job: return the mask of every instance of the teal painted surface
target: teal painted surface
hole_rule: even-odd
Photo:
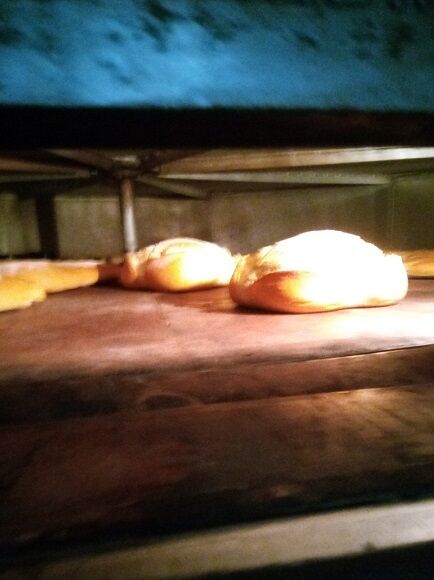
[[[93,105],[196,107],[228,106],[335,109],[343,108],[384,111],[433,111],[434,63],[434,12],[431,0],[156,0],[2,0],[0,7],[0,104]]]

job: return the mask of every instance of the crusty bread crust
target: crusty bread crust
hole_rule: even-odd
[[[95,284],[99,279],[98,266],[78,267],[60,266],[51,264],[43,268],[31,270],[19,271],[15,274],[16,278],[30,282],[42,288],[48,293],[54,293]]]
[[[58,263],[47,261],[5,261],[0,263],[0,311],[4,311],[28,307],[34,302],[43,300],[48,293],[60,292],[94,284],[101,280],[117,278],[119,271],[119,266],[94,262],[72,262]]]
[[[11,276],[6,276],[0,279],[0,312],[11,310],[27,308],[35,302],[40,302],[44,300],[46,296],[44,289],[39,286],[27,281]]]
[[[422,249],[420,250],[408,250],[406,251],[396,250],[395,253],[401,256],[407,271],[409,277],[434,277],[434,249]]]
[[[357,236],[331,230],[324,230],[315,232],[307,232],[259,250],[255,253],[240,259],[229,286],[230,296],[238,304],[277,312],[296,313],[320,312],[354,307],[383,306],[395,303],[406,295],[408,284],[407,275],[400,256],[386,255],[374,245],[365,242]]]
[[[216,244],[191,238],[173,238],[148,247],[138,252],[127,254],[122,267],[120,277],[120,282],[123,286],[131,288],[143,288],[157,291],[178,292],[228,285],[235,267],[236,260],[229,251]]]

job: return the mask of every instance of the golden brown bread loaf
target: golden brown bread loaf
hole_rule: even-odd
[[[18,271],[15,275],[15,278],[29,282],[41,287],[48,293],[53,293],[78,288],[84,286],[89,286],[94,284],[99,280],[98,267],[94,266],[78,267],[50,264],[43,268]]]
[[[46,296],[44,289],[37,285],[27,281],[11,276],[5,276],[0,279],[0,312],[11,310],[20,309],[28,307],[35,302],[39,302],[44,300]]]
[[[223,286],[229,283],[237,261],[228,250],[216,244],[192,238],[172,238],[147,247],[143,250],[126,255],[121,269],[120,282],[123,286],[130,288],[141,288],[159,291],[177,292]]]
[[[100,281],[115,280],[125,287],[140,288],[163,291],[183,291],[227,285],[235,268],[236,260],[229,251],[215,244],[190,238],[174,238],[152,245],[138,252],[127,254],[121,264],[111,263],[83,262],[55,263],[47,261],[6,261],[0,264],[0,311],[29,307],[35,301],[44,299],[46,294],[92,285]]]
[[[116,277],[120,268],[115,269],[109,264],[101,264],[94,262],[55,263],[47,261],[5,261],[0,264],[0,311],[24,308],[37,301],[42,301],[48,293],[58,292],[92,285],[99,281]]]
[[[406,251],[396,250],[396,253],[401,256],[409,277],[434,277],[434,249],[423,249],[421,250],[414,250]]]
[[[229,289],[232,299],[238,304],[277,312],[298,313],[318,312],[364,306],[381,306],[395,303],[406,295],[408,284],[407,274],[400,257],[395,255],[386,255],[378,248],[355,235],[333,230],[323,230],[304,233],[261,249],[254,253],[240,258],[230,283]]]

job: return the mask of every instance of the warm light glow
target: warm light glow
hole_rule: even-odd
[[[311,312],[358,306],[373,306],[390,304],[398,301],[406,295],[408,284],[407,274],[400,257],[395,255],[386,255],[374,245],[366,242],[358,236],[334,230],[322,230],[307,232],[279,242],[261,249],[257,252],[241,259],[231,283],[231,295],[239,303],[286,312]]]
[[[361,303],[369,297],[375,297],[377,301],[394,298],[399,299],[405,295],[407,288],[407,282],[400,258],[392,255],[373,259],[370,255],[357,256],[355,263],[343,263],[341,259],[337,257],[330,261],[327,268],[319,267],[317,271],[306,277],[303,289],[303,296],[306,301],[317,303],[329,304],[338,303],[349,306]]]
[[[427,312],[422,316],[415,317],[413,312],[401,312],[399,317],[389,315],[389,311],[386,308],[384,311],[375,313],[375,322],[371,317],[361,316],[356,316],[337,318],[333,318],[330,322],[333,331],[337,336],[353,337],[370,335],[371,339],[375,335],[382,340],[389,337],[394,337],[407,336],[412,338],[407,341],[404,337],[401,347],[417,345],[419,339],[421,344],[434,341],[434,307],[427,307]]]

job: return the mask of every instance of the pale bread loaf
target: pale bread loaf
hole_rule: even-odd
[[[364,306],[381,306],[395,303],[406,295],[408,284],[406,271],[400,257],[395,255],[386,255],[378,248],[355,235],[333,230],[322,230],[304,233],[263,248],[252,254],[240,258],[229,287],[231,297],[237,304],[279,312],[298,313],[317,312]]]

